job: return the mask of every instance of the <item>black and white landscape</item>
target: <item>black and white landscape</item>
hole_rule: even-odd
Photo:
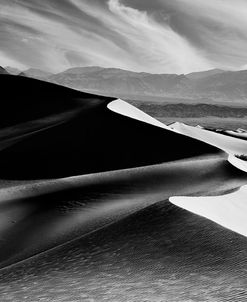
[[[150,1],[126,0],[73,0],[15,1],[1,0],[0,5],[0,157],[0,301],[20,302],[25,301],[139,302],[246,301],[247,297],[247,105],[247,38],[246,34],[247,4],[246,0],[173,0]]]

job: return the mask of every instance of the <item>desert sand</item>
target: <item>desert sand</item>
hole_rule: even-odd
[[[231,211],[233,220],[239,218],[238,207],[244,220],[245,207],[242,197],[238,200],[239,188],[247,185],[247,173],[228,162],[228,154],[245,151],[247,142],[236,138],[216,136],[183,125],[174,130],[121,100],[84,93],[33,79],[8,75],[0,75],[2,93],[8,96],[1,102],[0,155],[0,291],[3,301],[28,301],[31,294],[33,301],[52,299],[57,302],[64,298],[70,301],[102,301],[102,297],[107,301],[141,301],[145,299],[167,299],[171,301],[189,301],[200,297],[207,301],[218,301],[223,296],[229,297],[229,286],[234,289],[231,294],[232,300],[247,296],[245,280],[240,278],[247,270],[246,254],[247,240],[243,230],[239,230],[233,221],[229,225],[210,216],[210,205],[199,202],[201,212],[196,213],[197,204],[188,202],[181,207],[168,202],[171,196],[184,196],[188,198],[215,198],[217,211],[226,205],[222,215]],[[9,90],[10,85],[17,89]]]
[[[244,186],[235,192],[218,196],[202,197],[172,197],[169,199],[173,204],[189,211],[196,214],[207,218],[225,227],[242,235],[247,236],[246,214],[247,210],[246,198],[247,196],[247,187]]]

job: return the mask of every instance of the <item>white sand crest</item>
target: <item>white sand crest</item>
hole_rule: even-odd
[[[173,129],[161,122],[152,117],[141,110],[130,104],[120,99],[118,99],[111,102],[107,105],[108,109],[109,109],[114,112],[125,116],[133,119],[137,120],[156,126],[173,132],[177,132],[176,129]]]
[[[247,161],[240,159],[235,156],[230,154],[228,157],[228,162],[230,163],[237,168],[244,172],[247,172]]]
[[[177,197],[170,197],[169,200],[170,202],[179,207],[206,218],[213,221],[222,226],[233,231],[245,236],[247,236],[247,185],[242,187],[237,191],[233,193],[228,194],[219,196],[195,197],[187,197],[183,196]]]
[[[225,135],[204,129],[202,129],[197,127],[189,126],[185,124],[179,122],[172,124],[172,128],[178,132],[182,134],[199,140],[214,146],[229,154],[228,159],[229,163],[230,163],[234,166],[242,171],[247,172],[247,161],[241,160],[234,155],[247,155],[247,141],[238,138]]]
[[[172,125],[173,129],[180,133],[185,135],[199,140],[214,146],[224,151],[229,154],[236,154],[240,155],[243,154],[247,154],[247,141],[238,138],[225,135],[204,129],[199,128],[197,127],[189,126],[185,124],[176,122]]]
[[[247,172],[247,162],[244,161],[235,157],[235,155],[243,155],[247,154],[247,141],[238,138],[225,135],[211,131],[198,127],[189,126],[185,124],[177,122],[173,123],[168,126],[159,121],[132,105],[120,99],[116,99],[107,105],[108,109],[114,112],[125,116],[137,120],[159,127],[163,129],[175,132],[201,141],[216,147],[225,152],[229,154],[228,161],[234,166],[242,171]]]

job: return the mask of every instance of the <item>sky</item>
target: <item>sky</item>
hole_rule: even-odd
[[[136,71],[143,71],[153,73],[175,73],[180,74],[217,68],[231,70],[247,69],[247,0],[82,0],[0,0],[0,65],[16,67],[22,70],[29,68],[37,68],[56,73],[72,67],[83,66],[93,66],[112,67]]]

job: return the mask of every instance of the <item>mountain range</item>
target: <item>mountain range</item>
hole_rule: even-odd
[[[30,69],[19,73],[19,75],[43,80],[76,89],[77,90],[118,97],[133,97],[133,98],[153,96],[154,97],[179,98],[184,98],[202,100],[206,102],[209,100],[222,101],[243,101],[247,100],[247,70],[237,71],[227,71],[216,69],[200,72],[196,72],[185,75],[169,74],[152,74],[144,72],[136,72],[113,68],[106,68],[95,66],[91,67],[79,67],[71,68],[56,74],[52,74],[48,72],[37,69]],[[5,71],[13,74],[9,66]]]

